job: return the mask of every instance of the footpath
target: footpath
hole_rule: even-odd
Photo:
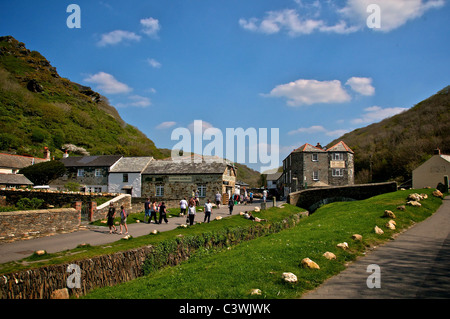
[[[126,234],[109,234],[109,228],[106,226],[98,226],[86,225],[87,227],[71,233],[66,233],[26,240],[20,240],[13,242],[0,244],[0,263],[4,263],[22,259],[29,256],[38,250],[44,250],[48,253],[54,253],[75,248],[81,244],[102,245],[114,242],[123,238]],[[169,223],[156,224],[152,223],[138,223],[128,224],[128,235],[136,237],[147,235],[154,230],[161,232],[174,229],[183,224],[186,224],[186,217],[172,217],[168,219]],[[260,200],[256,200],[251,204],[245,205],[243,204],[235,205],[233,211],[233,216],[241,212],[254,210],[255,207],[261,207]],[[211,216],[211,221],[218,216],[224,218],[229,217],[229,210],[227,205],[221,205],[220,208],[213,209]],[[198,212],[195,218],[195,222],[204,222],[204,212]],[[269,208],[273,206],[272,202],[268,200],[267,207]],[[284,202],[277,202],[277,206],[281,206]],[[121,227],[116,225],[118,233]]]
[[[396,239],[376,248],[365,256],[350,264],[348,268],[323,283],[320,287],[302,296],[303,299],[409,299],[450,298],[450,196],[447,196],[438,210],[431,216],[425,220],[415,225],[396,237]],[[373,285],[378,282],[379,288]]]

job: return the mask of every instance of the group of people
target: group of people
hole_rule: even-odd
[[[199,202],[198,197],[191,197],[188,202],[184,197],[180,202],[180,216],[182,216],[186,215],[186,223],[189,223],[189,225],[193,225],[196,213],[196,206],[199,206]],[[209,223],[212,211],[212,204],[208,198],[204,206],[205,210],[205,214],[204,221]]]
[[[152,219],[154,218],[154,223],[157,224],[161,224],[163,219],[166,224],[168,223],[167,214],[168,213],[167,208],[164,202],[157,204],[155,200],[151,202],[149,198],[148,197],[144,204],[145,215],[144,216],[144,224],[147,217],[147,223],[150,224]],[[159,222],[157,219],[157,214],[159,211]]]
[[[114,220],[116,212],[113,202],[112,204],[111,202],[108,211],[106,215],[107,219],[107,224],[109,227],[109,233],[111,234],[113,233],[112,228],[114,228],[114,233],[117,233],[117,229],[114,224]],[[121,219],[120,224],[120,230],[119,234],[122,234],[122,227],[124,227],[126,236],[128,234],[127,219],[128,214],[125,210],[123,204],[120,208],[120,215]]]

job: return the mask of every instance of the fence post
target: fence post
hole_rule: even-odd
[[[88,219],[91,223],[93,221],[94,213],[95,212],[97,207],[97,203],[95,201],[91,201],[90,203],[89,201],[89,208]]]

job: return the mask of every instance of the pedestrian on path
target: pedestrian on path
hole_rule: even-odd
[[[186,214],[186,210],[188,206],[188,204],[186,200],[186,197],[184,197],[180,202],[180,216],[184,216]]]
[[[228,203],[229,213],[231,215],[233,211],[234,205],[234,200],[231,198],[230,198]]]
[[[221,195],[219,191],[218,190],[215,196],[215,199],[217,207],[220,208],[221,199]]]
[[[144,204],[145,213],[144,218],[144,222],[145,224],[145,219],[147,216],[149,222],[150,220],[150,207],[151,203],[149,198],[148,197]]]
[[[127,214],[124,208],[124,206],[121,206],[120,216],[121,218],[120,226],[120,230],[119,234],[122,234],[122,226],[124,226],[125,232],[126,230],[125,234],[128,234],[127,219]]]
[[[212,211],[212,204],[211,204],[209,199],[208,199],[204,206],[205,206],[205,214],[204,221],[205,223],[207,219],[209,224],[211,215]]]
[[[153,201],[151,206],[150,209],[150,218],[148,222],[150,224],[152,219],[154,218],[155,222],[155,224],[158,224],[157,219],[157,208],[156,201]]]
[[[167,216],[167,212],[166,207],[164,202],[162,202],[159,208],[160,217],[159,218],[159,224],[163,223],[162,222],[162,220],[163,218],[166,224],[168,223]]]
[[[109,227],[109,233],[112,234],[112,226],[114,229],[114,233],[118,232],[114,224],[115,212],[114,204],[112,203],[110,203],[110,205],[109,209],[107,213],[107,224]]]
[[[196,206],[194,205],[189,205],[188,210],[188,217],[190,226],[192,226],[193,225],[196,212]]]

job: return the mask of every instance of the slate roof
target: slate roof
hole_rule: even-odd
[[[102,155],[98,156],[79,156],[69,157],[61,159],[61,162],[67,167],[110,167],[120,159],[122,158],[122,155]]]
[[[32,165],[34,161],[34,164],[46,161],[46,159],[33,157],[24,156],[18,155],[14,155],[2,153],[0,153],[0,167],[4,168],[19,169]]]
[[[33,185],[33,183],[27,178],[22,174],[0,174],[0,184],[3,185]]]
[[[281,172],[275,172],[277,173],[269,174],[268,173],[266,180],[267,178],[267,181],[271,180],[272,181],[276,181],[280,178],[283,173]]]
[[[355,153],[342,141],[341,141],[336,144],[328,149],[328,151],[333,152],[346,152]]]
[[[110,170],[111,173],[125,173],[142,172],[153,159],[154,161],[153,157],[122,157]]]
[[[293,150],[295,151],[293,152],[326,152],[326,151],[320,148],[314,146],[310,144],[306,143],[307,144],[304,144],[298,148]]]
[[[192,161],[182,161],[160,160],[154,160],[149,163],[142,173],[148,175],[162,175],[197,174],[224,174],[226,167],[231,165],[222,162],[218,163],[212,162],[204,162],[196,163]]]

